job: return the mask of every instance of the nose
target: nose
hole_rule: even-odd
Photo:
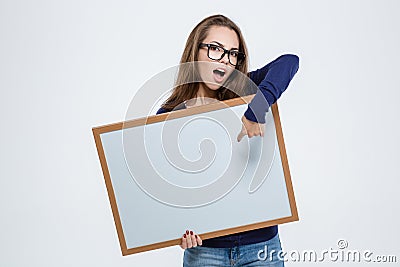
[[[225,55],[220,59],[220,62],[227,65],[229,62],[228,53],[223,54]]]

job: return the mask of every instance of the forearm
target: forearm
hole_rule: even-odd
[[[295,55],[287,54],[279,57],[264,67],[254,72],[250,73],[250,77],[258,86],[257,93],[250,103],[244,115],[249,120],[260,123],[265,123],[265,115],[271,105],[275,103],[286,89],[299,68],[299,58]],[[256,83],[260,80],[262,81],[258,84]]]

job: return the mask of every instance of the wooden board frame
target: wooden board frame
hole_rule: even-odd
[[[116,228],[122,255],[127,255],[180,244],[181,238],[134,248],[128,248],[125,239],[112,182],[100,136],[102,134],[142,125],[160,122],[167,120],[188,116],[225,108],[249,103],[255,94],[247,96],[231,99],[206,105],[192,107],[171,112],[151,116],[128,121],[110,124],[92,128],[96,146],[101,165]],[[261,228],[299,220],[291,178],[280,119],[277,102],[271,106],[273,115],[282,165],[290,206],[291,216],[263,222],[252,224],[201,234],[203,240],[220,236]]]

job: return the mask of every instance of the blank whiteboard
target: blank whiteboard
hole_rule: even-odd
[[[223,101],[128,121],[92,128],[113,214],[122,254],[126,255],[169,246],[180,244],[182,235],[186,229],[193,229],[203,240],[215,237],[279,224],[298,220],[298,216],[285,149],[277,104],[274,104],[266,116],[265,137],[243,138],[241,142],[237,142],[236,138],[242,127],[240,119],[254,95]]]

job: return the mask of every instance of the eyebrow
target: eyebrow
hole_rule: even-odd
[[[224,45],[216,41],[210,41],[215,43],[222,47],[226,47]],[[229,50],[240,50],[237,48],[232,48]]]

